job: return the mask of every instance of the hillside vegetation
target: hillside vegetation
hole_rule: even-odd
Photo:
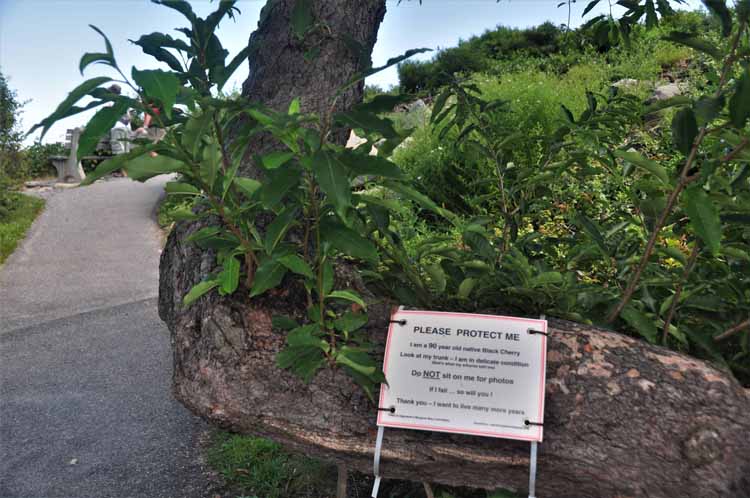
[[[409,237],[410,256],[425,266],[433,291],[426,304],[474,309],[502,309],[528,315],[545,313],[574,320],[608,326],[604,319],[620,298],[669,192],[665,185],[677,176],[688,150],[673,140],[673,124],[685,97],[708,93],[717,83],[718,62],[706,54],[665,39],[675,31],[701,34],[717,41],[721,38],[719,22],[704,13],[680,13],[657,28],[635,27],[628,40],[598,37],[596,24],[568,32],[548,23],[524,31],[500,27],[438,53],[431,61],[400,64],[401,92],[415,93],[433,106],[433,114],[419,119],[411,140],[395,152],[394,159],[430,199],[460,217],[469,231],[425,211],[403,208],[398,224]],[[750,307],[750,242],[747,160],[722,165],[722,177],[685,193],[676,217],[660,232],[654,251],[636,293],[613,327],[729,367],[746,386],[750,380],[747,329],[718,341],[716,337],[747,318]],[[668,101],[653,97],[655,88],[671,84],[683,94]],[[456,243],[472,248],[472,261],[451,252]],[[699,210],[710,226],[696,227],[690,212]],[[414,126],[414,120],[398,114],[396,120]],[[473,236],[472,230],[490,235],[487,241]],[[718,116],[697,116],[700,125]],[[716,232],[714,243],[704,232]]]

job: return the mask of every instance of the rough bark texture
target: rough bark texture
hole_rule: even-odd
[[[540,447],[537,492],[542,497],[750,497],[750,396],[727,374],[697,360],[614,333],[552,319],[550,327],[544,443]],[[303,293],[289,284],[267,297],[246,302],[247,289],[239,289],[235,298],[205,297],[188,310],[179,306],[183,295],[213,269],[214,255],[182,241],[199,226],[180,223],[170,236],[162,256],[159,309],[171,332],[174,350],[174,390],[176,397],[197,414],[218,425],[239,432],[270,437],[304,453],[344,463],[350,468],[370,472],[375,438],[375,409],[344,373],[324,369],[309,385],[275,366],[275,355],[283,346],[286,334],[271,327],[271,317],[276,314],[302,314]],[[294,0],[271,0],[251,41],[254,51],[243,95],[282,110],[293,96],[301,96],[305,110],[323,111],[336,88],[358,70],[360,62],[341,41],[325,33],[346,33],[371,48],[385,9],[385,0],[328,0],[316,3],[316,17],[327,22],[309,41],[298,42],[287,28]],[[382,469],[387,477],[523,491],[527,486],[529,445],[512,441],[403,430],[386,430]],[[388,310],[383,306],[370,309],[372,340],[382,345],[385,338]],[[346,94],[338,105],[345,108],[359,99],[361,87]],[[320,55],[310,63],[302,63],[309,44],[320,46]],[[341,287],[358,287],[355,276],[340,272]],[[258,143],[259,148],[272,147],[270,143]]]
[[[296,0],[270,0],[263,9],[258,28],[250,37],[249,75],[243,85],[242,96],[278,111],[285,111],[293,98],[300,97],[302,111],[327,116],[331,110],[338,111],[347,109],[362,99],[364,82],[353,86],[334,99],[337,90],[359,72],[366,68],[370,61],[356,54],[348,40],[357,42],[366,54],[370,54],[377,38],[377,31],[386,11],[385,0],[331,0],[311,2],[315,25],[301,40],[290,28],[290,21]],[[255,154],[277,146],[267,135],[255,141],[250,149],[249,154]],[[243,173],[247,176],[256,177],[261,174],[248,161]],[[344,143],[348,134],[346,130],[341,130],[332,140]]]
[[[551,319],[546,389],[545,438],[539,452],[538,495],[546,497],[750,497],[750,396],[730,375],[698,360],[612,332]],[[270,437],[298,451],[347,464],[351,468],[371,472],[376,426],[374,408],[344,373],[324,369],[309,385],[275,366],[275,354],[283,347],[286,334],[271,327],[273,314],[303,314],[301,290],[289,286],[264,300],[206,299],[186,312],[178,307],[181,296],[194,283],[182,262],[192,258],[193,247],[179,243],[186,229],[181,226],[173,235],[172,251],[162,257],[162,275],[176,284],[177,293],[161,292],[160,311],[172,330],[174,349],[174,393],[190,410],[215,424],[237,432]],[[523,492],[527,486],[529,444],[503,440],[415,431],[390,429],[386,431],[382,468],[385,476],[442,483],[491,488],[500,487]],[[387,329],[388,309],[383,305],[370,309],[372,340],[382,346]],[[358,288],[356,277],[341,277],[343,285]]]

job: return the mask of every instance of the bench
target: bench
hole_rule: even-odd
[[[81,163],[77,158],[79,138],[84,128],[76,128],[66,130],[66,135],[65,148],[69,150],[68,155],[60,155],[50,156],[49,158],[57,172],[57,182],[62,183],[80,183],[86,176],[83,170]],[[96,150],[107,152],[113,155],[122,154],[129,151],[131,134],[128,130],[120,128],[115,128],[108,134],[104,136],[96,146]],[[104,156],[85,156],[81,159],[101,161],[112,156],[106,155]]]

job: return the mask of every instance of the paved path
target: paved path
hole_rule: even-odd
[[[97,183],[91,187],[60,192],[53,195],[25,241],[0,270],[0,498],[102,497],[187,498],[211,496],[198,453],[198,439],[205,427],[171,397],[171,361],[168,331],[155,313],[160,242],[152,214],[165,179],[155,179],[144,185],[120,179]]]

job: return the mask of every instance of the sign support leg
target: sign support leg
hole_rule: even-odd
[[[529,498],[535,498],[535,488],[537,465],[537,447],[538,443],[535,441],[531,442],[530,457],[529,489]],[[542,320],[546,320],[546,315],[541,313],[540,318]]]
[[[374,473],[375,479],[371,496],[373,498],[377,498],[378,493],[381,479],[379,470],[381,450],[385,426],[379,426],[376,441],[375,451],[374,458]]]
[[[531,442],[530,466],[529,481],[529,498],[535,498],[535,487],[537,464],[537,442],[533,441],[535,442]]]

